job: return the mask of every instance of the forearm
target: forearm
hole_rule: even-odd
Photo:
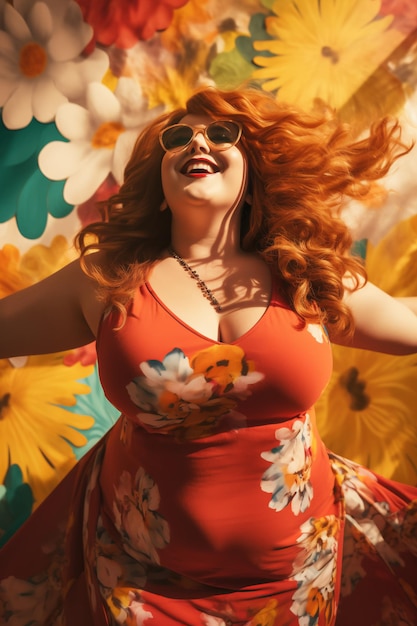
[[[413,313],[417,315],[417,297],[399,297],[394,299],[400,302],[413,312]]]
[[[417,298],[393,298],[368,282],[364,287],[345,296],[346,303],[350,308],[354,318],[355,329],[354,336],[348,340],[331,337],[334,342],[353,347],[392,354],[401,355],[417,353]]]

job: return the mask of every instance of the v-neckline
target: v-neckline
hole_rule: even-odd
[[[253,325],[241,335],[233,341],[227,342],[218,339],[214,339],[205,335],[191,326],[183,320],[168,307],[153,288],[149,282],[145,282],[145,287],[154,299],[167,313],[171,317],[177,321],[181,325],[192,333],[214,344],[221,345],[236,345],[257,329],[257,328],[264,319],[266,315],[270,310],[276,296],[274,280],[272,281],[270,298],[264,311]]]

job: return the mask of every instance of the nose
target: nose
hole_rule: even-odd
[[[204,129],[197,129],[193,138],[191,142],[190,147],[191,151],[198,151],[209,152],[210,148],[208,144],[204,133]]]

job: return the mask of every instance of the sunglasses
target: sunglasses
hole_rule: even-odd
[[[186,124],[175,124],[168,127],[161,131],[159,135],[159,140],[162,147],[166,152],[178,152],[184,150],[194,139],[197,134],[202,132],[209,146],[218,150],[225,150],[235,145],[240,139],[242,132],[242,127],[240,123],[229,120],[221,120],[219,121],[213,121],[204,128],[195,128]]]

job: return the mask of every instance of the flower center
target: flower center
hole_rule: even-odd
[[[94,135],[91,143],[94,148],[107,148],[112,149],[114,146],[120,134],[124,132],[125,128],[122,124],[115,122],[105,122],[99,126]]]
[[[321,53],[323,57],[328,58],[331,62],[333,64],[337,64],[339,61],[339,56],[337,52],[329,46],[323,46],[321,50]]]
[[[26,44],[21,48],[19,58],[19,66],[22,74],[29,78],[34,78],[42,74],[46,67],[48,60],[47,54],[42,46],[35,42],[31,42]]]
[[[0,419],[3,419],[3,409],[6,409],[9,405],[9,403],[11,395],[10,393],[5,393],[0,399]]]
[[[365,381],[359,379],[359,370],[355,367],[351,367],[339,377],[339,384],[346,389],[350,396],[350,402],[349,409],[356,411],[361,411],[367,408],[371,400],[368,394],[365,393],[366,383]]]

